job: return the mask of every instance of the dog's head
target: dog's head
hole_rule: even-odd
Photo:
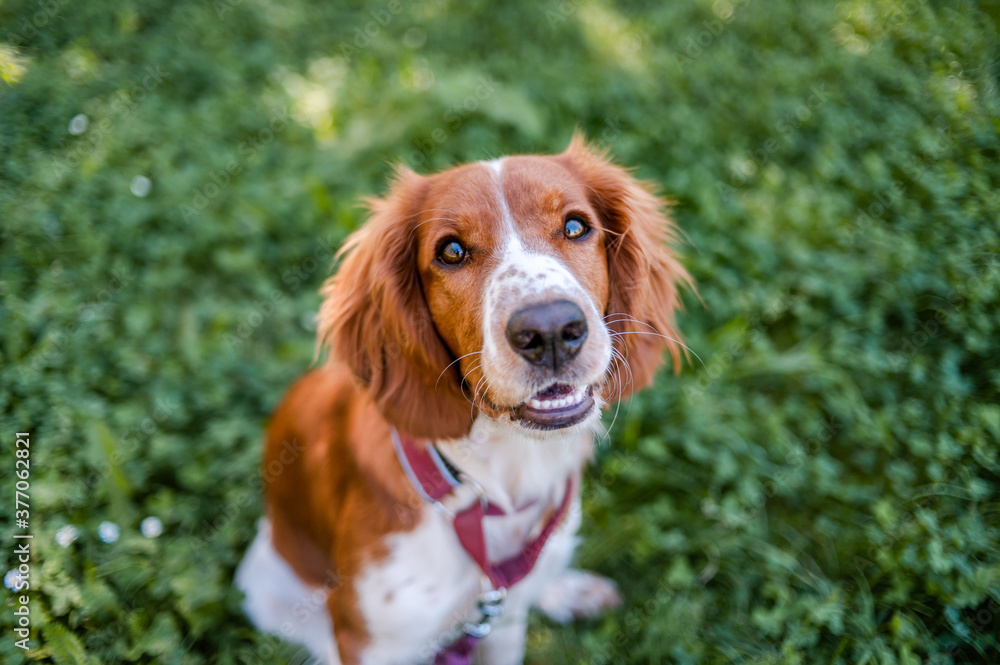
[[[318,338],[368,386],[378,407],[390,423],[414,436],[434,439],[465,436],[478,414],[533,433],[582,426],[596,418],[602,402],[620,399],[650,383],[667,349],[678,364],[680,345],[674,322],[679,283],[690,279],[666,245],[673,233],[660,201],[648,188],[575,137],[565,152],[554,156],[520,156],[461,166],[427,177],[401,168],[386,199],[371,201],[373,217],[344,244],[342,265],[323,287]]]

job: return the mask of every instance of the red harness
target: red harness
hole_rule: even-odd
[[[454,531],[460,544],[490,581],[492,588],[479,598],[479,608],[483,616],[478,624],[470,623],[463,625],[463,635],[439,652],[434,661],[435,665],[463,665],[471,662],[476,643],[490,631],[489,619],[502,614],[502,603],[507,589],[520,581],[531,572],[549,538],[567,513],[573,494],[574,480],[572,476],[568,479],[561,505],[547,521],[538,535],[513,557],[494,564],[488,559],[484,531],[484,517],[509,514],[488,500],[480,487],[461,473],[454,470],[431,443],[421,446],[408,436],[393,430],[392,435],[397,457],[414,487],[425,501],[451,516]],[[480,499],[463,510],[453,513],[439,502],[455,488],[465,483],[476,491]]]

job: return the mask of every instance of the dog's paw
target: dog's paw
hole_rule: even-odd
[[[622,603],[622,598],[614,582],[608,579],[587,571],[572,569],[567,569],[544,586],[536,603],[536,607],[552,620],[562,624],[572,620],[593,617],[607,610],[619,607]]]

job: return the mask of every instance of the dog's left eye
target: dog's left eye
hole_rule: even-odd
[[[579,239],[586,235],[589,230],[589,228],[583,220],[576,216],[571,216],[566,218],[563,231],[566,238],[571,239]]]
[[[438,260],[447,265],[458,265],[464,262],[467,256],[467,252],[464,246],[456,240],[452,239],[444,244],[439,251],[438,256]]]

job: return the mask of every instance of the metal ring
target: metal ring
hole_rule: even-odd
[[[492,629],[491,624],[487,621],[482,621],[484,622],[476,623],[470,622],[465,624],[463,628],[465,633],[477,639],[483,638],[489,635]]]
[[[456,513],[449,509],[444,504],[439,501],[432,501],[430,505],[441,514],[445,517],[449,519],[454,519]]]
[[[463,484],[467,484],[478,495],[484,514],[488,509],[488,499],[485,491],[480,484],[463,472],[459,472],[458,478]]]

